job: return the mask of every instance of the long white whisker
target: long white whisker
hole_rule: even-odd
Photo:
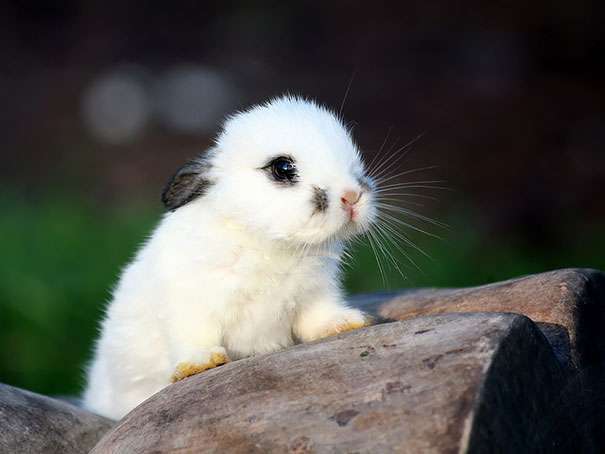
[[[394,236],[396,240],[397,239],[403,242],[407,245],[412,247],[425,255],[424,251],[420,250],[417,245],[404,235],[400,232],[398,232],[392,227],[382,220],[381,227],[390,233],[391,237],[390,238],[391,242],[399,252],[403,254],[406,258],[414,267],[420,271],[422,271],[418,264],[412,258],[392,237]]]
[[[381,194],[387,194],[390,192],[403,189],[408,190],[413,189],[413,190],[417,189],[438,190],[444,190],[451,191],[452,189],[448,187],[439,186],[423,185],[410,185],[408,186],[397,186],[374,191],[374,193]]]
[[[408,174],[422,172],[422,171],[431,170],[436,168],[439,167],[434,165],[432,166],[428,166],[404,171],[394,175],[388,176],[386,176],[382,178],[376,178],[375,180],[379,185],[383,184],[388,181],[395,179]]]
[[[390,192],[387,194],[388,198],[379,195],[375,197],[377,201],[386,200],[399,200],[398,197],[411,197],[422,198],[436,201],[439,198],[431,196],[422,194],[410,193],[394,193]]]
[[[343,245],[343,248],[341,252],[341,262],[345,267],[349,267],[352,263],[354,259],[353,255],[348,251],[346,245]]]
[[[376,203],[377,206],[386,210],[405,214],[421,220],[423,221],[444,229],[449,229],[449,226],[446,224],[433,219],[426,216],[424,216],[413,211],[405,208],[399,207],[384,203]],[[403,222],[400,219],[392,217],[398,221]],[[427,235],[434,236],[428,233],[427,233]]]
[[[373,177],[378,178],[382,177],[386,171],[398,162],[402,160],[411,150],[411,146],[421,139],[427,132],[423,132],[407,143],[398,149],[386,159],[375,169],[373,173]],[[384,166],[390,161],[389,165],[385,170]],[[392,159],[395,155],[396,157],[394,160]],[[402,153],[400,152],[405,151]]]
[[[392,216],[387,213],[382,212],[380,216],[382,221],[395,225],[396,225],[413,230],[428,236],[440,240],[444,240],[440,236],[424,230],[412,224],[406,222],[398,218]]]
[[[407,181],[398,183],[393,183],[386,185],[379,185],[378,191],[379,190],[394,187],[411,185],[418,184],[441,184],[446,183],[446,180],[415,180],[411,181]]]
[[[393,127],[389,127],[386,136],[377,152],[374,155],[371,161],[366,168],[367,170],[368,168],[367,173],[370,174],[370,168],[371,170],[376,160],[380,155],[383,149],[387,142]]]
[[[380,233],[380,229],[378,224],[376,224],[375,229],[373,233],[374,235],[374,239],[388,264],[389,261],[394,261],[394,259],[387,246],[387,245],[383,244],[383,239]],[[395,268],[397,268],[396,260],[395,262]]]
[[[397,148],[401,137],[397,137],[393,143],[389,148],[386,153],[385,159],[377,161],[375,166],[368,170],[368,174],[372,177],[376,175],[378,170],[385,164],[385,161],[392,159],[396,152],[393,154],[393,150]]]
[[[432,260],[432,257],[421,248],[402,232],[399,229],[397,223],[391,224],[391,221],[385,218],[380,219],[384,226],[388,226],[391,230],[392,234],[401,241],[413,248],[419,252],[426,257]]]
[[[424,207],[424,204],[423,204],[419,202],[414,202],[407,200],[401,200],[400,198],[394,197],[379,197],[381,198],[376,198],[376,202],[384,202],[386,201],[397,202],[401,204],[407,205],[411,205],[420,207]]]
[[[339,115],[342,119],[342,116],[345,104],[349,94],[351,87],[357,72],[357,67],[353,72],[348,82],[347,87],[345,91],[345,93],[339,109]]]
[[[374,193],[378,194],[396,191],[414,189],[419,189],[442,190],[452,190],[448,187],[444,186],[440,186],[433,184],[395,184],[393,185],[385,186],[385,187],[374,190]]]
[[[374,254],[375,259],[377,263],[383,284],[386,286],[386,277],[375,246],[374,243],[372,229],[370,228],[367,232],[367,237],[372,250]]]
[[[381,161],[373,171],[373,176],[378,177],[383,173],[382,168],[383,170],[388,163],[389,168],[395,163],[402,157],[406,157],[404,156],[409,152],[407,151],[402,154],[398,156],[398,152],[399,153],[404,150],[416,140],[414,139],[401,147],[395,149],[395,151],[391,151],[395,148],[396,143],[390,148],[389,153],[384,160]]]
[[[394,267],[400,275],[401,276],[405,279],[406,277],[399,266],[399,264],[388,248],[388,245],[385,245],[385,249]],[[377,225],[378,228],[376,234],[383,237],[386,243],[390,242],[389,241],[393,244],[395,244],[388,236],[381,228],[381,227]]]

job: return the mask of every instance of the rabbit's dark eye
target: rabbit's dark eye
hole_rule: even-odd
[[[264,168],[270,171],[272,176],[276,181],[286,183],[296,183],[298,175],[295,163],[293,159],[289,157],[283,156],[275,158]]]

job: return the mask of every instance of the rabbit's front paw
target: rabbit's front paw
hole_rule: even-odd
[[[171,377],[171,381],[174,383],[188,377],[216,367],[231,361],[223,348],[218,348],[213,351],[206,352],[202,355],[204,359],[200,361],[186,361],[178,363]]]
[[[348,309],[334,318],[322,331],[318,337],[322,338],[365,327],[370,325],[372,321],[371,317],[355,309]]]

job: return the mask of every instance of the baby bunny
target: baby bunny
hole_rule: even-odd
[[[376,219],[374,182],[366,175],[359,152],[348,131],[334,114],[313,102],[286,96],[229,117],[213,147],[179,169],[165,188],[162,198],[168,212],[119,280],[102,324],[83,399],[86,408],[115,420],[170,383],[239,358],[275,351],[300,342],[310,341],[367,325],[365,314],[346,305],[341,288],[339,265],[346,241],[365,231]]]

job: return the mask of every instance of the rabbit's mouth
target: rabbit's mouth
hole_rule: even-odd
[[[360,235],[366,232],[370,228],[371,221],[367,215],[367,213],[363,213],[360,211],[356,210],[351,212],[347,213],[347,218],[343,223],[337,235],[342,239],[346,239]]]
[[[370,200],[365,200],[361,203],[352,205],[347,205],[343,206],[345,213],[345,218],[343,227],[354,232],[354,234],[362,234],[369,229],[375,218],[375,210]],[[369,196],[363,196],[366,198]]]

